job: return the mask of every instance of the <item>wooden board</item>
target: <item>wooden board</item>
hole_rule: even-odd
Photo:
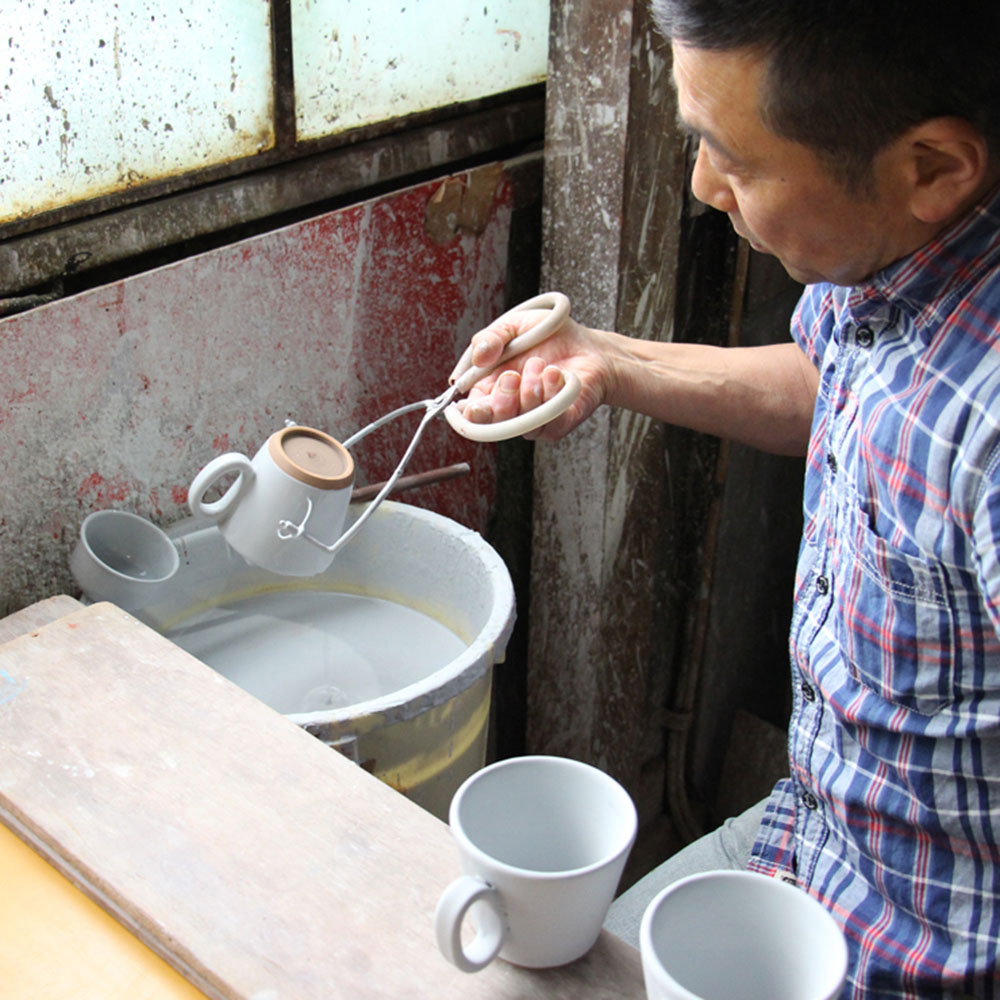
[[[474,977],[457,972],[436,952],[431,921],[438,894],[458,870],[448,827],[111,604],[87,607],[0,646],[0,808],[0,818],[208,996],[226,999],[316,998],[643,997],[638,952],[606,933],[586,958],[562,970],[533,973],[498,962]]]
[[[58,595],[39,602],[6,617],[0,619],[0,642],[6,642],[64,616],[79,610],[84,606],[80,602],[66,595]]]

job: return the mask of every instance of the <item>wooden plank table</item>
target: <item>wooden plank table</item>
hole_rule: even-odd
[[[213,999],[356,998],[643,998],[639,953],[605,932],[590,954],[563,969],[531,972],[497,961],[481,974],[465,975],[448,964],[435,948],[432,918],[438,895],[459,870],[448,827],[116,607],[99,603],[35,627],[47,610],[22,613],[18,624],[31,630],[0,645],[0,819],[69,880],[117,920],[108,924],[119,935],[123,927],[183,977],[148,996],[196,996],[189,983]],[[28,997],[95,996],[93,979],[76,993],[29,993]],[[20,951],[8,936],[1,950],[11,957]],[[102,998],[118,995],[100,983]],[[1,854],[0,864],[24,864]]]

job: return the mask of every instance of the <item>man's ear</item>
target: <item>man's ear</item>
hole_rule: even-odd
[[[947,221],[971,200],[979,195],[994,169],[990,161],[987,142],[981,132],[969,122],[956,116],[930,119],[911,129],[900,138],[909,188],[910,209],[917,221],[936,225]]]

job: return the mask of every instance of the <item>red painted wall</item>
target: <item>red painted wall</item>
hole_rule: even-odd
[[[431,239],[425,230],[428,208],[441,182],[428,183],[312,219],[0,321],[0,614],[54,593],[75,591],[65,564],[80,523],[89,511],[109,507],[133,510],[164,526],[186,515],[186,488],[194,474],[213,456],[232,449],[251,455],[287,417],[325,430],[341,440],[395,406],[438,394],[468,338],[503,309],[512,195],[509,182],[500,174],[479,234],[460,230],[450,239]],[[438,420],[428,430],[407,471],[415,472],[459,461],[471,462],[472,476],[407,494],[406,501],[432,508],[482,532],[495,495],[495,446],[470,444]],[[360,484],[387,478],[417,423],[415,414],[375,433],[355,449]]]

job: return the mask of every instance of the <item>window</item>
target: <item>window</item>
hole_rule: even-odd
[[[0,223],[28,217],[53,208],[258,153],[274,146],[273,89],[269,5],[259,0],[215,0],[207,3],[151,4],[138,0],[18,0],[18,30],[7,39],[9,66],[3,97],[6,121]]]
[[[18,0],[7,36],[8,63],[2,102],[5,130],[0,175],[0,297],[75,280],[72,276],[249,225],[414,175],[509,152],[541,138],[549,10],[540,0]]]
[[[387,0],[363,3],[340,0],[292,0],[292,26],[297,138],[311,139],[432,108],[451,105],[537,83],[545,78],[549,5],[535,0]]]

